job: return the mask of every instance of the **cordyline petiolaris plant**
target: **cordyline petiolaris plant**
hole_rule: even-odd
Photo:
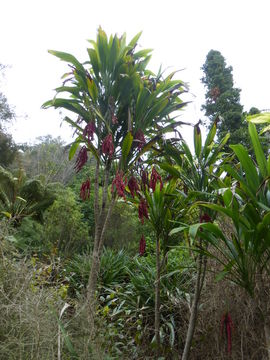
[[[76,163],[77,173],[86,164],[89,154],[93,155],[96,162],[94,185],[94,197],[95,231],[92,263],[87,291],[87,297],[89,304],[89,312],[93,326],[95,293],[100,266],[100,259],[103,247],[105,232],[116,198],[122,196],[126,183],[130,179],[126,179],[127,169],[130,170],[143,153],[150,150],[154,143],[162,138],[163,134],[170,131],[183,122],[175,122],[175,111],[181,108],[185,105],[178,96],[187,91],[184,83],[179,80],[172,80],[173,73],[163,79],[160,71],[156,76],[146,68],[150,58],[151,49],[136,51],[136,47],[140,34],[136,35],[127,45],[125,34],[120,37],[116,35],[108,38],[105,32],[99,27],[96,41],[89,41],[92,47],[88,49],[88,60],[81,64],[73,55],[56,51],[48,51],[69,64],[69,72],[63,76],[64,80],[62,86],[57,88],[55,98],[45,103],[44,108],[52,107],[65,109],[74,114],[74,118],[65,117],[65,121],[69,123],[75,130],[77,136],[70,150],[70,159],[74,156],[79,146],[81,146]],[[70,97],[59,97],[59,93],[70,94]],[[112,196],[108,192],[108,186],[112,184]],[[99,198],[99,186],[102,186],[102,196]],[[82,196],[86,197],[83,192],[89,189],[85,186],[82,190]]]
[[[179,148],[177,148],[167,145],[165,149],[168,156],[166,162],[159,164],[161,168],[165,170],[174,178],[180,180],[187,209],[190,209],[190,214],[193,214],[196,204],[199,200],[213,202],[217,202],[217,192],[220,185],[221,165],[224,161],[224,148],[231,134],[227,134],[218,144],[214,140],[216,133],[219,118],[216,118],[203,144],[199,123],[194,126],[194,156],[183,139]],[[196,259],[196,278],[194,286],[194,293],[189,322],[183,354],[181,360],[188,360],[189,356],[196,324],[200,299],[201,292],[204,285],[205,274],[207,263],[207,257],[200,252]],[[194,231],[189,231],[188,237],[190,240],[188,245],[194,245],[201,249],[207,248],[207,242],[203,241],[202,232],[198,231],[203,223],[211,223],[214,219],[205,211],[199,210],[194,220],[196,223],[196,237],[194,237]],[[184,225],[172,230],[171,235],[192,228]]]
[[[203,231],[198,235],[212,247],[207,248],[201,248],[202,255],[216,260],[222,267],[220,279],[226,277],[237,285],[246,290],[253,299],[262,322],[261,326],[265,339],[264,347],[267,354],[267,358],[270,359],[270,306],[267,295],[268,287],[268,277],[270,273],[269,263],[270,253],[270,154],[266,157],[254,124],[250,123],[248,127],[253,152],[246,148],[240,144],[230,146],[235,156],[235,161],[222,164],[223,178],[219,191],[220,195],[220,204],[215,204],[208,202],[199,202],[198,205],[203,209],[215,211],[231,223],[231,229],[229,234],[224,232],[220,223],[208,223],[202,224]],[[194,225],[192,231],[194,235],[199,226]]]
[[[147,172],[142,166],[141,171],[136,170],[140,173],[136,180],[134,174],[130,179],[128,183],[128,188],[130,193],[131,201],[137,205],[138,209],[138,217],[143,225],[145,221],[149,221],[155,234],[156,240],[156,270],[155,293],[155,334],[156,358],[162,356],[160,342],[160,285],[161,273],[166,263],[166,258],[169,247],[170,240],[169,235],[174,226],[174,222],[181,217],[181,213],[176,190],[176,181],[172,179],[163,182],[161,175],[153,165],[151,171]],[[139,250],[140,256],[143,256],[146,249],[144,236],[142,234]]]

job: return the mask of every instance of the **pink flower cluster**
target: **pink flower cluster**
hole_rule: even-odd
[[[82,168],[84,166],[88,159],[87,150],[86,146],[83,146],[80,150],[78,156],[76,160],[75,167],[76,172],[78,173]]]
[[[88,198],[90,197],[90,179],[87,179],[86,181],[82,183],[80,191],[80,198],[84,201]]]
[[[118,119],[116,115],[114,114],[112,114],[112,124],[117,124],[118,123]]]
[[[149,219],[148,210],[148,205],[145,199],[141,197],[138,210],[138,214],[140,221],[141,219],[142,224],[144,224],[144,218]]]
[[[112,194],[115,190],[116,189],[118,196],[123,198],[126,199],[125,193],[125,189],[127,181],[126,178],[124,182],[123,177],[123,173],[121,170],[119,173],[118,171],[115,177],[115,178],[112,183],[112,189],[111,187]]]
[[[146,185],[147,187],[149,186],[148,181],[148,175],[147,171],[143,170],[141,172],[141,179],[144,190],[146,190]]]
[[[225,329],[226,334],[227,346],[227,350],[229,354],[231,354],[232,344],[232,334],[233,324],[231,316],[229,312],[226,312],[223,316],[221,322],[221,328],[222,334],[224,329]]]
[[[145,254],[146,246],[146,241],[144,237],[144,236],[143,234],[140,240],[139,249],[139,255],[142,256]]]
[[[102,151],[104,154],[109,156],[109,158],[113,158],[112,157],[114,153],[114,147],[112,134],[110,132],[104,139],[102,143]]]
[[[136,192],[137,196],[138,195],[140,188],[139,190],[139,186],[135,177],[133,176],[129,179],[128,183],[128,187],[133,198],[134,198]]]
[[[163,186],[162,178],[161,177],[156,170],[154,166],[152,169],[152,173],[151,174],[149,186],[153,191],[154,193],[156,186],[158,180],[160,183],[160,190],[162,190]]]
[[[205,223],[212,222],[212,220],[210,216],[206,213],[204,213],[204,214],[200,216],[200,223]]]
[[[134,141],[137,143],[137,147],[139,151],[141,150],[146,143],[146,142],[143,131],[140,128],[136,133],[134,137]]]
[[[92,121],[90,121],[86,126],[83,132],[83,137],[89,141],[93,140],[94,138],[94,133],[96,129],[95,127],[95,123]]]

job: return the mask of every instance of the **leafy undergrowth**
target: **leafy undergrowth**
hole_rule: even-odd
[[[90,254],[78,255],[65,261],[53,256],[40,259],[38,257],[26,258],[19,254],[13,244],[2,240],[1,247],[0,274],[0,359],[56,359],[60,352],[62,360],[79,359],[153,359],[155,350],[154,327],[154,298],[155,264],[154,256],[150,245],[148,255],[131,257],[125,252],[105,249],[102,258],[102,265],[97,296],[96,333],[94,343],[89,344],[89,328],[87,320],[85,302],[85,292],[90,266]],[[252,300],[230,282],[215,282],[215,274],[219,270],[210,261],[211,273],[207,273],[205,290],[203,291],[197,326],[192,346],[191,359],[264,359],[265,354],[262,346],[261,320]],[[189,315],[189,305],[193,290],[193,271],[192,262],[187,263],[184,251],[175,249],[170,251],[161,279],[161,335],[163,359],[179,359],[183,350]],[[231,354],[228,353],[228,342],[225,329],[221,330],[221,320],[225,312],[231,313],[233,325],[231,336],[232,345]]]

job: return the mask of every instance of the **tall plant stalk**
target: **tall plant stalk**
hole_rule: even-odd
[[[114,195],[109,203],[108,198],[108,189],[109,181],[110,163],[108,163],[104,171],[104,184],[102,194],[102,199],[101,208],[99,205],[99,189],[98,185],[99,175],[99,166],[98,161],[96,165],[95,190],[94,212],[95,220],[95,233],[91,267],[88,283],[87,290],[87,301],[90,332],[93,336],[94,332],[94,325],[95,303],[95,295],[100,268],[100,260],[104,243],[105,235],[108,224],[115,202],[115,197]]]
[[[199,254],[197,260],[197,266],[196,279],[194,297],[192,305],[191,310],[188,328],[186,338],[183,355],[182,356],[182,360],[188,360],[189,358],[190,351],[196,325],[198,313],[198,309],[200,297],[204,282],[206,266],[207,264],[206,260],[202,254]],[[200,243],[201,245],[201,240]]]
[[[160,241],[159,236],[157,236],[156,241],[156,271],[155,292],[155,330],[156,350],[156,358],[158,359],[160,355],[160,270],[161,266],[160,265]]]

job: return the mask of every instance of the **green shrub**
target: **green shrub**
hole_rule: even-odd
[[[76,253],[81,253],[89,247],[90,241],[87,224],[83,220],[83,216],[78,207],[76,202],[74,193],[69,189],[65,189],[60,192],[52,205],[46,212],[44,216],[44,235],[46,239],[59,253],[66,257],[68,257]]]

